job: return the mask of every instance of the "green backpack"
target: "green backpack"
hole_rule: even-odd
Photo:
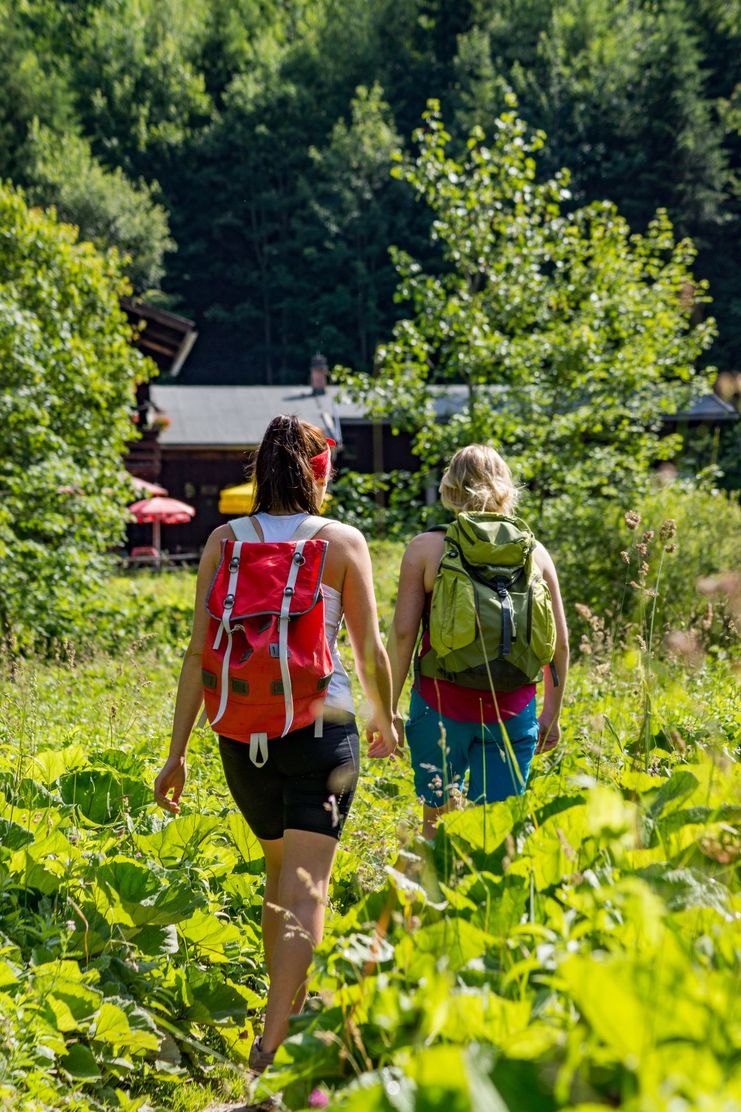
[[[553,661],[556,640],[555,625],[550,592],[534,561],[535,538],[522,520],[493,513],[461,513],[447,529],[444,552],[433,588],[429,620],[430,650],[419,659],[418,665],[422,675],[447,680],[464,687],[508,691],[540,679],[542,668]]]

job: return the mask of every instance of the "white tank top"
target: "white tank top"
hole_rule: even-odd
[[[333,673],[327,691],[324,707],[355,714],[350,681],[337,650],[337,637],[342,621],[342,601],[340,592],[323,582],[322,587],[325,612],[325,631],[333,662]],[[285,515],[276,515],[263,512],[253,515],[259,523],[265,542],[278,542],[290,540],[300,523],[309,515],[304,513]]]

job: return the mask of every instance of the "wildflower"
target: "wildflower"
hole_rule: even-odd
[[[659,531],[659,536],[662,541],[668,541],[676,535],[677,529],[676,521],[673,519],[666,519],[662,524]]]
[[[627,550],[623,550],[620,554],[621,558],[625,564],[630,564],[630,555]]]
[[[636,529],[640,523],[641,519],[639,514],[635,511],[630,510],[625,513],[624,518],[626,526],[632,531]]]
[[[329,1101],[329,1095],[325,1090],[317,1088],[310,1093],[307,1104],[308,1108],[324,1108],[328,1107]]]

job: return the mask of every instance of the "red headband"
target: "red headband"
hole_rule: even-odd
[[[328,478],[331,470],[331,448],[336,445],[336,441],[328,437],[326,442],[327,446],[324,450],[313,457],[311,457],[310,461],[315,479],[320,482]]]

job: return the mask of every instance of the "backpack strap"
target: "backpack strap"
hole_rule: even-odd
[[[330,523],[333,519],[321,517],[317,515],[308,515],[298,526],[291,538],[292,541],[301,541],[310,539],[326,525]]]
[[[229,522],[231,528],[235,536],[236,540],[252,543],[260,543],[261,539],[250,516],[244,516],[235,519]]]

